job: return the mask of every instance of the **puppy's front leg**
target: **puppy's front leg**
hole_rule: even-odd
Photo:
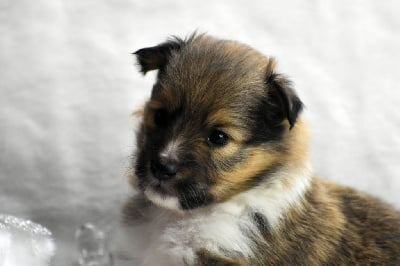
[[[238,258],[229,258],[223,255],[217,254],[209,251],[205,249],[201,249],[196,252],[197,257],[194,265],[197,266],[243,266],[247,265],[242,259]]]

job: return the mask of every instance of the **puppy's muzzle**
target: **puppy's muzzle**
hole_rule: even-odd
[[[150,166],[153,176],[160,181],[167,181],[172,179],[176,176],[179,169],[179,163],[175,161],[170,161],[152,160]]]

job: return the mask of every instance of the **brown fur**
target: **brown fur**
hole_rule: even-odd
[[[308,162],[308,130],[304,121],[297,118],[302,108],[302,104],[287,79],[275,70],[276,60],[264,56],[248,46],[232,41],[219,40],[205,35],[194,36],[186,40],[175,39],[157,46],[143,49],[136,52],[143,73],[155,69],[159,70],[157,82],[154,86],[151,98],[142,112],[143,120],[138,136],[138,152],[132,184],[144,193],[150,187],[162,187],[159,193],[164,196],[175,196],[179,198],[182,210],[201,208],[206,209],[231,199],[264,183],[278,183],[283,193],[291,188],[299,177],[295,174]],[[253,221],[257,226],[259,232],[246,232],[253,243],[256,256],[244,257],[229,252],[217,254],[206,249],[197,250],[196,265],[365,265],[400,264],[400,215],[388,205],[374,198],[351,189],[333,184],[313,177],[310,187],[299,204],[288,209],[278,226],[272,229],[266,217],[256,211],[250,214]],[[141,193],[139,200],[128,203],[125,208],[126,220],[136,220],[132,217],[142,217],[145,212],[137,211],[152,203]],[[168,181],[156,181],[158,169],[154,169],[154,160],[166,165],[172,161],[179,164],[179,168]],[[216,146],[210,142],[210,137],[215,130],[223,131],[229,137],[227,144]],[[158,158],[172,142],[174,147],[165,158]],[[285,172],[287,177],[280,180],[271,180],[278,172]]]
[[[257,236],[253,238],[257,247],[264,255],[263,259],[258,258],[252,258],[248,261],[249,265],[400,265],[400,215],[389,206],[379,200],[349,188],[330,183],[321,179],[315,178],[312,185],[312,189],[307,193],[302,208],[292,209],[287,215],[282,225],[275,231],[269,231],[260,224],[259,228],[264,237],[261,241]]]
[[[255,218],[263,238],[254,235],[253,239],[257,250],[256,254],[263,254],[262,257],[253,257],[245,259],[241,257],[224,257],[204,251],[199,252],[197,265],[330,265],[400,265],[400,214],[393,211],[390,206],[377,199],[349,188],[341,186],[319,179],[315,178],[311,189],[307,194],[301,208],[292,209],[287,215],[282,225],[275,231],[270,231],[266,224],[261,218]]]

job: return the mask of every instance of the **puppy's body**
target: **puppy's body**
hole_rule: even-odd
[[[246,46],[232,41],[222,41],[201,34],[184,41],[177,39],[153,47],[142,49],[136,53],[144,73],[154,69],[160,70],[150,100],[145,107],[143,121],[138,136],[138,151],[132,183],[139,193],[127,203],[124,210],[130,243],[125,247],[139,265],[245,265],[400,264],[400,215],[388,206],[378,200],[350,189],[326,182],[315,177],[309,164],[307,151],[308,137],[305,123],[298,118],[303,105],[283,75],[275,73],[274,61]]]

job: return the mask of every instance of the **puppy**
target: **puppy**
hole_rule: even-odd
[[[130,180],[138,193],[125,204],[123,214],[129,242],[125,247],[136,260],[132,265],[385,265],[400,265],[400,215],[391,207],[377,199],[349,188],[330,183],[315,176],[309,163],[307,126],[300,116],[303,105],[287,78],[275,71],[275,61],[247,46],[234,41],[221,40],[205,35],[194,35],[184,40],[175,38],[156,46],[138,50],[135,54],[143,74],[158,69],[157,79],[152,90],[151,96],[142,113],[142,121],[137,137],[137,151],[133,165],[134,173]]]

